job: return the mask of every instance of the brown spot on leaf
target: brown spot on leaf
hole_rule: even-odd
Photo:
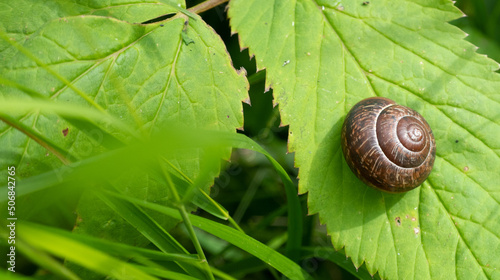
[[[400,217],[396,217],[395,220],[397,226],[400,226],[401,225],[401,221]]]
[[[469,171],[469,167],[467,166],[466,165],[463,169],[465,173],[466,172]]]
[[[69,129],[70,128],[66,128],[62,130],[63,136],[66,137],[68,135]]]

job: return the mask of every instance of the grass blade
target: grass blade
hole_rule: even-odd
[[[255,256],[276,269],[290,279],[311,279],[310,275],[294,262],[264,244],[237,230],[221,224],[195,215],[189,214],[190,219],[193,225],[234,245]],[[129,197],[106,191],[102,196],[112,197],[132,203],[164,214],[177,219],[181,219],[179,212],[175,209]]]

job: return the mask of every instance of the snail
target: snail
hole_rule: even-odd
[[[377,189],[391,193],[399,193],[411,190],[422,184],[431,172],[436,152],[435,141],[430,127],[423,117],[417,112],[407,107],[400,105],[389,99],[380,97],[374,97],[365,99],[354,105],[347,115],[342,127],[341,140],[342,150],[346,161],[353,173],[366,184]]]

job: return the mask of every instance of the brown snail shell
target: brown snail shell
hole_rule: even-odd
[[[374,97],[365,99],[356,104],[347,115],[342,128],[342,150],[347,163],[352,171],[367,185],[386,192],[395,193],[406,192],[422,184],[431,172],[435,156],[435,141],[430,127],[423,117],[417,112],[407,107],[400,105],[389,99],[380,97]]]

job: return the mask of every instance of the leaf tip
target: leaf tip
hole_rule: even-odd
[[[242,102],[248,104],[249,106],[253,106],[251,105],[251,101],[248,95],[243,101],[242,99]]]
[[[247,72],[245,68],[243,67],[239,67],[241,68],[236,70],[236,71],[238,75],[241,75],[243,73],[244,76],[247,76]]]
[[[271,84],[267,84],[267,82],[264,90],[264,94],[265,93],[269,92],[271,88]],[[275,105],[277,104],[275,100],[273,100],[273,107],[277,106]]]

